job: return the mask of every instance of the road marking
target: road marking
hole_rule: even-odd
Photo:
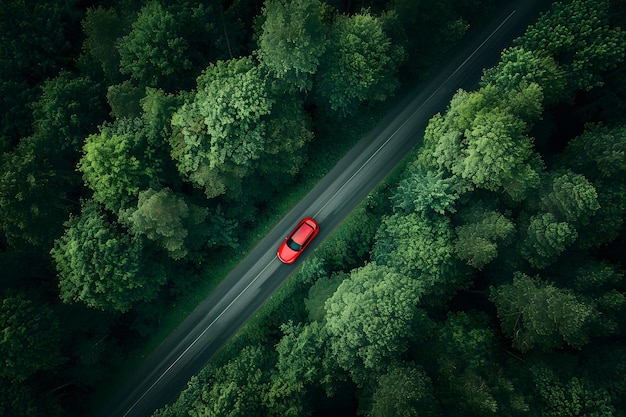
[[[451,78],[464,67],[467,62],[487,43],[516,12],[514,9],[490,34],[455,70],[451,75],[446,78],[422,103],[418,108],[411,113],[411,114],[389,137],[341,186],[326,202],[315,214],[313,217],[317,218],[319,215],[327,206],[361,171],[394,137],[400,130],[404,128],[409,121],[428,103]]]
[[[162,373],[144,392],[137,401],[135,401],[122,417],[128,416],[142,399],[144,398],[186,354],[207,332],[226,312],[248,289],[253,284],[274,262],[278,258],[273,257],[270,261],[246,286],[224,309],[196,338]]]

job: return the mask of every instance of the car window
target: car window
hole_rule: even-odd
[[[287,246],[291,249],[295,251],[299,251],[300,250],[302,246],[298,244],[292,239],[288,239],[287,244]]]

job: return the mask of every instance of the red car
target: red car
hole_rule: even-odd
[[[319,232],[319,225],[315,219],[306,217],[299,222],[299,223],[287,237],[278,249],[277,256],[283,263],[290,264],[294,263],[298,257]]]

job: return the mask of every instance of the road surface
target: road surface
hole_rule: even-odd
[[[514,2],[487,28],[468,45],[455,51],[454,58],[435,78],[418,89],[390,112],[372,132],[362,139],[310,193],[278,223],[275,227],[196,310],[165,340],[110,402],[94,413],[99,416],[145,417],[176,399],[191,377],[200,371],[204,366],[223,345],[293,273],[303,261],[304,256],[292,265],[284,265],[276,257],[277,247],[301,218],[309,216],[320,222],[320,233],[304,255],[309,255],[398,163],[422,136],[424,128],[432,115],[444,109],[457,88],[471,88],[479,79],[482,69],[496,64],[501,50],[508,45],[513,38],[522,34],[526,26],[535,20],[540,11],[548,8],[550,1],[528,0]]]

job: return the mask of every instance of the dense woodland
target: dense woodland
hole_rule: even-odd
[[[116,374],[127,356],[157,330],[162,315],[211,274],[217,260],[248,242],[247,225],[264,218],[278,194],[306,176],[314,156],[328,152],[323,137],[335,124],[358,123],[360,114],[393,97],[399,86],[427,77],[450,49],[495,6],[493,1],[252,1],[64,1],[32,5],[10,0],[0,10],[0,96],[3,112],[0,127],[0,253],[1,278],[0,415],[85,415],[90,404],[84,399]],[[626,414],[625,280],[623,219],[626,208],[626,81],[624,71],[626,6],[622,0],[578,0],[557,4],[501,55],[500,64],[486,71],[474,90],[456,92],[446,111],[431,118],[422,145],[402,171],[371,195],[355,213],[305,264],[256,319],[197,377],[175,403],[158,412],[158,416],[275,416],[336,415],[405,416],[618,416]]]

